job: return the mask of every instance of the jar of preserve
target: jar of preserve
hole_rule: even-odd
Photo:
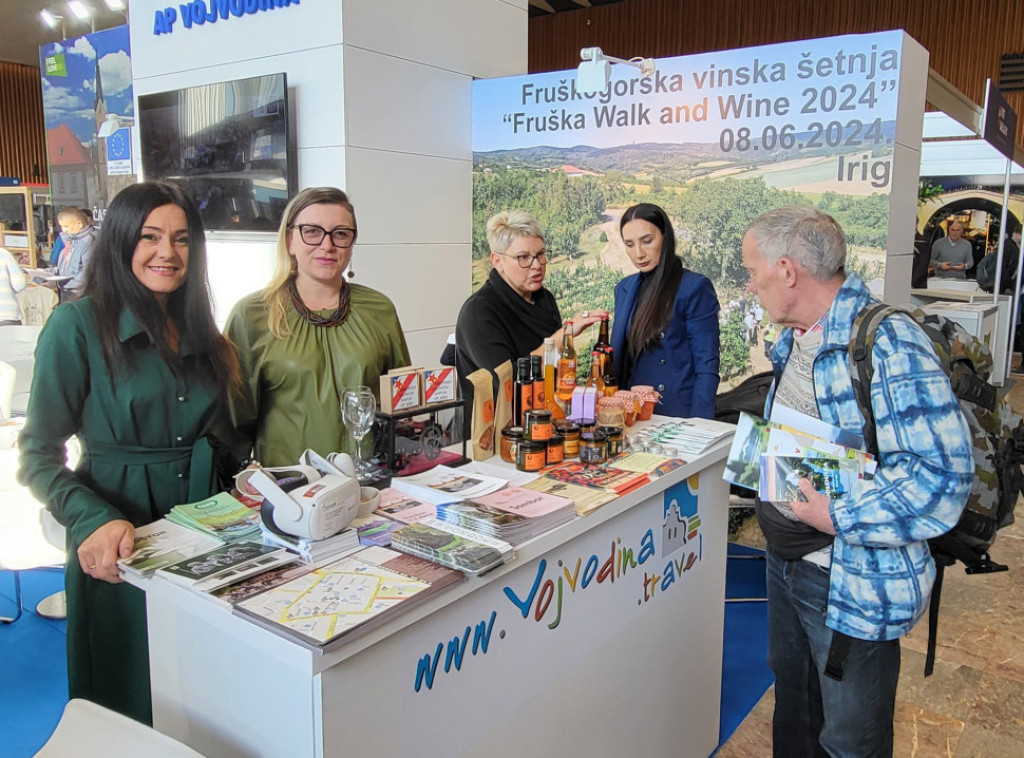
[[[581,432],[579,446],[579,458],[582,463],[593,464],[604,463],[607,459],[607,436],[601,431],[593,431]]]
[[[559,419],[554,422],[555,429],[557,434],[562,436],[564,441],[564,457],[568,458],[577,457],[579,452],[580,429],[579,425],[572,421],[567,419]]]
[[[517,444],[516,467],[519,471],[530,472],[540,471],[546,465],[547,447],[547,441],[535,441],[523,439]]]
[[[617,455],[624,451],[624,432],[623,427],[614,425],[603,425],[597,427],[596,432],[602,433],[606,436],[607,456],[610,457]]]
[[[555,434],[547,441],[546,460],[546,465],[555,465],[562,462],[565,458],[565,452],[564,437],[559,434]]]
[[[552,415],[549,410],[541,409],[532,409],[525,412],[524,416],[523,439],[534,441],[544,441],[549,439],[555,431],[552,422]]]
[[[517,459],[517,445],[522,441],[523,435],[523,428],[518,426],[512,426],[501,431],[500,457],[505,461],[511,463],[516,463]]]

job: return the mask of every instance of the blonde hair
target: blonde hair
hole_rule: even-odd
[[[288,238],[297,216],[306,208],[315,204],[338,205],[347,209],[353,218],[353,226],[357,227],[354,209],[345,192],[339,189],[330,187],[314,187],[300,191],[288,204],[285,209],[277,238],[274,275],[260,295],[268,310],[268,328],[272,335],[279,339],[288,335],[289,331],[286,325],[286,315],[291,305],[291,297],[289,286],[296,273],[296,259],[288,253]]]
[[[514,240],[519,237],[537,237],[544,241],[544,235],[537,220],[530,214],[522,210],[513,210],[496,213],[488,221],[486,227],[486,237],[491,250],[497,253],[503,253],[508,250]]]

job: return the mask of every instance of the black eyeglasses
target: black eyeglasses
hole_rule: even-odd
[[[289,229],[298,229],[302,241],[309,245],[320,245],[325,237],[329,234],[334,245],[339,248],[350,248],[354,242],[356,230],[344,227],[339,227],[329,231],[317,225],[305,224],[291,225]]]
[[[535,261],[542,265],[546,265],[549,256],[552,251],[545,249],[534,255],[523,253],[515,255],[511,255],[506,253],[498,253],[500,255],[514,259],[521,268],[526,269],[530,268]]]

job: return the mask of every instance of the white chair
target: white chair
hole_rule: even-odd
[[[180,742],[134,720],[86,700],[72,699],[67,703],[56,730],[33,758],[204,758],[201,754]]]
[[[0,420],[11,418],[12,412],[12,405],[17,377],[17,371],[15,367],[9,363],[0,360]]]
[[[65,551],[66,541],[66,529],[60,524],[49,510],[43,509],[40,512],[40,521],[44,538],[51,545],[61,551]],[[40,617],[57,620],[65,619],[67,615],[66,596],[65,591],[61,590],[40,600],[36,607],[36,612]]]
[[[22,415],[26,414],[34,367],[34,353],[37,340],[42,326],[0,326],[0,361],[8,363],[16,369],[16,377],[11,405],[11,412]]]

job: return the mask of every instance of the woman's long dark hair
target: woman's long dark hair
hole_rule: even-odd
[[[683,273],[683,266],[675,251],[676,247],[674,231],[667,213],[659,206],[648,203],[641,203],[628,208],[623,214],[620,221],[620,236],[624,225],[633,220],[647,221],[659,229],[664,237],[661,254],[657,267],[645,276],[651,278],[641,284],[641,298],[634,308],[628,340],[629,354],[634,357],[657,344],[672,315],[674,301]]]
[[[188,340],[207,361],[196,368],[204,375],[213,375],[223,389],[237,389],[240,385],[239,361],[234,348],[221,334],[215,324],[207,274],[207,254],[204,228],[197,207],[180,188],[170,183],[150,181],[128,186],[116,195],[104,216],[99,238],[87,265],[83,294],[91,297],[107,368],[131,363],[131,355],[119,338],[119,319],[123,310],[129,309],[174,371],[184,370],[184,366],[168,341],[167,319],[171,318],[178,330],[181,343]],[[167,204],[182,208],[187,220],[189,253],[187,274],[181,286],[167,297],[166,314],[153,295],[132,272],[132,260],[145,221],[152,211]]]

